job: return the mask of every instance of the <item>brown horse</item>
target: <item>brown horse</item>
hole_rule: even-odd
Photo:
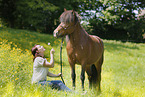
[[[101,67],[103,63],[103,58],[104,48],[102,40],[98,37],[93,35],[89,35],[83,28],[80,24],[80,23],[77,12],[76,12],[72,10],[66,10],[61,14],[60,19],[60,24],[54,31],[54,37],[61,37],[66,36],[66,40],[67,44],[66,48],[67,50],[68,59],[71,69],[71,75],[73,83],[73,87],[75,88],[75,80],[76,76],[75,71],[75,64],[81,64],[81,76],[80,76],[82,83],[82,88],[84,89],[85,71],[87,73],[89,81],[89,87],[92,88],[92,86],[97,89],[100,90],[101,74]]]

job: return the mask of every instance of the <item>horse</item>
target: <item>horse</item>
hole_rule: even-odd
[[[81,25],[80,23],[79,16],[77,12],[73,10],[68,10],[64,9],[64,11],[60,16],[60,23],[56,29],[54,30],[53,35],[54,37],[58,38],[66,36],[66,47],[68,59],[69,65],[70,63],[71,71],[72,83],[74,90],[75,88],[75,83],[76,77],[75,68],[75,64],[80,64],[81,66],[81,74],[80,78],[82,83],[82,89],[84,89],[85,72],[87,73],[89,82],[89,88],[96,88],[99,92],[101,89],[100,90],[101,76],[101,69],[103,62],[104,51],[104,47],[102,39],[97,36],[91,35],[88,34]]]

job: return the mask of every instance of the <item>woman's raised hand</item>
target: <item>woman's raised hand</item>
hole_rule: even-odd
[[[52,54],[54,54],[55,50],[52,48],[50,52]]]

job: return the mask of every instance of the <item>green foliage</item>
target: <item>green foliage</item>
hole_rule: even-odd
[[[27,29],[40,32],[47,33],[53,33],[53,31],[56,27],[57,24],[58,26],[58,20],[61,13],[63,12],[64,8],[71,9],[76,8],[74,9],[78,9],[77,5],[77,1],[75,0],[55,0],[1,0],[0,3],[0,18],[2,19],[3,25],[5,25],[8,27],[24,29]]]
[[[13,15],[14,13],[14,12],[16,9],[15,5],[13,4],[17,1],[15,0],[0,0],[0,18],[3,23],[3,25],[6,25],[10,27],[13,27],[14,23],[14,20],[17,18]]]
[[[60,8],[44,0],[21,0],[16,3],[17,9],[16,13],[18,17],[16,21],[17,21],[17,24],[18,28],[28,29],[40,31],[38,32],[45,32],[47,28],[47,31],[52,31],[52,27],[51,29],[50,25],[53,26],[54,26],[54,22],[53,19],[55,19],[57,15],[55,12],[55,11],[59,9]],[[52,32],[47,32],[50,33]],[[55,13],[56,15],[54,15]],[[20,28],[19,26],[20,24]],[[54,18],[51,18],[52,17]]]
[[[145,45],[142,43],[128,43],[130,42],[123,43],[119,41],[104,40],[105,50],[104,63],[102,69],[102,75],[101,88],[102,92],[99,94],[96,93],[96,90],[90,90],[88,87],[88,79],[86,73],[85,86],[85,90],[84,93],[81,89],[81,79],[80,81],[81,67],[78,65],[76,65],[76,90],[72,92],[67,92],[52,90],[48,87],[43,87],[35,85],[31,85],[31,81],[33,66],[33,64],[31,52],[31,48],[36,44],[43,45],[46,49],[45,53],[49,61],[49,52],[51,48],[55,48],[55,67],[52,69],[48,69],[52,72],[56,74],[60,72],[59,59],[59,51],[61,39],[56,39],[51,35],[45,34],[41,34],[37,32],[33,32],[26,30],[22,30],[6,28],[0,28],[0,53],[1,51],[0,58],[0,74],[1,78],[0,83],[0,96],[3,97],[60,97],[79,97],[83,96],[88,97],[97,97],[95,96],[102,97],[145,97],[144,89],[145,91],[145,65],[144,67],[145,59],[144,61],[145,53]],[[65,82],[68,87],[72,89],[71,76],[71,70],[67,60],[67,56],[65,48],[65,44],[64,42],[63,51],[63,75]],[[60,78],[48,78],[48,80],[60,80]],[[47,44],[49,41],[51,44],[49,47]]]
[[[87,21],[91,24],[83,25],[89,33],[94,34],[106,39],[112,39],[129,41],[140,42],[144,42],[145,40],[143,37],[145,28],[143,25],[145,25],[144,21],[145,21],[144,19],[140,20],[138,20],[134,11],[135,10],[140,11],[138,10],[144,9],[145,4],[144,0],[0,0],[0,22],[5,26],[14,28],[27,29],[40,32],[52,34],[54,30],[57,26],[59,23],[59,17],[62,12],[63,12],[64,8],[70,10],[74,9],[75,10],[82,15],[83,18],[87,16]],[[86,12],[86,10],[92,11],[92,10],[96,12],[93,14],[88,13],[90,12]]]
[[[135,10],[140,11],[138,10],[144,9],[145,3],[143,0],[135,1],[137,0],[84,0],[85,2],[81,4],[80,3],[82,11],[84,11],[88,17],[90,17],[89,13],[85,12],[87,10],[92,10],[96,11],[94,17],[89,20],[90,25],[88,31],[92,33],[93,34],[98,35],[103,38],[110,39],[124,40],[128,40],[136,42],[141,42],[145,41],[142,36],[145,33],[141,31],[145,29],[144,28],[142,25],[144,25],[144,18],[142,21],[138,20],[135,13],[134,12]]]

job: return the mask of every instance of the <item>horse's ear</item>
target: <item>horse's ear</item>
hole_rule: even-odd
[[[72,9],[72,13],[74,17],[74,21],[76,21],[76,16],[77,18],[76,14],[77,13],[73,10]]]
[[[66,7],[65,9],[64,7],[64,12],[67,11]]]
[[[73,8],[72,13],[75,17],[75,12]]]

